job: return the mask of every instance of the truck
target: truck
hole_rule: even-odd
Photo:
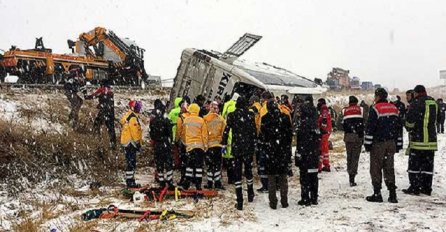
[[[145,70],[144,65],[144,54],[145,50],[141,48],[133,41],[127,38],[123,38],[116,35],[113,31],[101,27],[97,27],[87,33],[81,33],[76,41],[68,40],[67,43],[71,53],[67,54],[61,54],[53,53],[51,49],[45,47],[43,41],[43,37],[37,38],[34,49],[20,49],[15,46],[13,46],[0,57],[0,76],[2,81],[7,74],[19,76],[18,82],[23,83],[51,83],[56,84],[63,83],[70,70],[76,68],[81,70],[87,80],[93,83],[96,83],[105,78],[110,78],[114,84],[131,85],[140,85],[148,80],[148,75]]]
[[[227,99],[237,92],[238,94],[247,98],[255,94],[259,95],[263,91],[267,90],[278,96],[285,94],[292,97],[306,95],[310,94],[315,95],[320,95],[327,90],[322,88],[313,81],[305,77],[296,74],[288,70],[272,65],[266,63],[250,62],[238,58],[242,55],[262,38],[262,36],[246,33],[224,53],[200,49],[188,48],[184,49],[181,55],[181,60],[177,70],[170,96],[170,103],[173,103],[176,97],[188,96],[192,99],[199,95],[202,95],[209,100],[213,100],[217,95],[222,99]]]

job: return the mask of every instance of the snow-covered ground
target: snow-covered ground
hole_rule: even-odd
[[[22,231],[34,231],[33,227],[23,226],[23,222],[30,221],[36,223],[38,231],[47,231],[54,229],[58,231],[89,231],[94,229],[98,231],[251,231],[444,231],[446,227],[446,173],[444,169],[446,162],[446,135],[439,135],[439,149],[435,158],[435,172],[432,196],[411,196],[403,194],[400,190],[408,186],[407,167],[408,157],[404,155],[404,150],[395,155],[395,168],[399,204],[383,203],[368,203],[364,198],[373,192],[369,172],[369,153],[361,153],[359,173],[356,179],[358,186],[349,187],[342,133],[335,133],[331,139],[334,143],[334,149],[331,154],[332,172],[320,174],[319,205],[308,207],[297,206],[297,202],[300,198],[300,188],[297,174],[298,170],[294,168],[295,175],[289,179],[289,207],[285,209],[280,208],[273,210],[269,208],[267,194],[257,194],[254,202],[249,204],[245,201],[245,211],[234,210],[235,196],[234,189],[231,185],[215,199],[202,199],[195,203],[192,199],[183,199],[177,202],[167,201],[163,203],[136,205],[121,196],[120,191],[123,187],[123,182],[101,187],[99,190],[89,190],[89,182],[73,175],[66,178],[72,184],[66,189],[51,189],[53,180],[43,183],[37,187],[13,197],[7,196],[4,190],[8,186],[1,186],[0,195],[0,231],[8,231],[19,230],[15,225],[21,225]],[[88,209],[106,207],[111,204],[124,208],[167,208],[196,210],[196,217],[189,220],[180,219],[169,221],[138,222],[120,219],[112,220],[95,220],[84,223],[79,216]],[[14,118],[20,122],[25,123],[29,122],[17,114],[21,109],[37,105],[43,107],[48,96],[33,96],[40,101],[33,103],[29,102],[25,104],[16,98],[0,96],[0,116],[10,120]],[[141,184],[153,184],[153,168],[139,166],[137,178]],[[37,127],[32,122],[42,120],[38,125],[44,125],[47,116],[31,118],[31,127]],[[331,97],[332,102],[344,104],[346,97]],[[120,96],[116,101],[117,105],[123,107],[128,99]],[[137,96],[150,103],[157,96]],[[388,193],[383,183],[383,196],[386,201]],[[256,179],[255,188],[260,187]]]

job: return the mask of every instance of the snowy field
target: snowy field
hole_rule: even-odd
[[[383,183],[384,203],[368,203],[364,198],[372,193],[371,179],[369,173],[369,153],[361,153],[359,173],[356,179],[358,186],[349,187],[342,133],[336,133],[330,138],[334,143],[334,149],[331,154],[332,172],[320,174],[319,205],[308,207],[297,206],[297,202],[300,198],[300,188],[297,174],[298,170],[294,167],[294,176],[289,179],[289,208],[273,210],[268,207],[268,195],[257,193],[253,203],[245,203],[244,211],[234,210],[235,198],[235,190],[231,185],[215,199],[202,199],[197,202],[187,199],[157,203],[145,203],[138,206],[121,196],[120,191],[124,186],[123,179],[118,183],[103,186],[97,190],[90,190],[88,180],[72,175],[66,178],[70,184],[65,188],[51,189],[53,183],[60,180],[50,178],[33,188],[14,196],[8,196],[5,190],[8,186],[3,185],[0,192],[0,231],[63,231],[235,231],[444,231],[446,227],[446,172],[443,168],[446,164],[446,136],[439,135],[440,148],[435,157],[435,172],[432,196],[410,196],[402,193],[401,189],[408,187],[407,166],[408,157],[404,155],[404,150],[395,155],[395,168],[399,204],[391,204],[386,202],[388,193]],[[159,208],[190,209],[195,211],[196,217],[188,220],[182,219],[167,221],[140,222],[121,219],[111,220],[95,220],[84,223],[79,216],[88,209],[106,207],[111,204],[130,209]],[[23,107],[32,107],[41,103],[29,101],[23,104],[23,97],[0,95],[0,117],[24,123],[30,122],[40,129],[44,128],[49,129],[43,121],[50,119],[36,117],[30,120],[20,119],[16,112]],[[153,184],[153,167],[140,167],[137,171],[137,180],[143,184]],[[124,104],[124,96],[117,94],[117,104]],[[345,97],[332,97],[333,102],[344,102]],[[68,130],[63,122],[57,126],[57,130]],[[144,96],[148,106],[155,96]],[[258,188],[259,183],[257,179],[254,186]],[[176,173],[176,180],[180,179]],[[25,182],[28,180],[16,179]],[[407,147],[407,135],[405,144]]]

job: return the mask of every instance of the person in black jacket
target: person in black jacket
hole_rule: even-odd
[[[437,125],[437,133],[442,134],[444,134],[444,127],[446,112],[446,104],[444,103],[442,98],[438,98],[440,99],[437,99],[438,108]]]
[[[389,192],[389,196],[388,201],[392,203],[397,203],[394,167],[394,154],[403,148],[397,142],[401,140],[400,133],[402,125],[399,116],[399,112],[395,105],[387,101],[388,92],[382,88],[378,88],[375,92],[375,104],[370,107],[369,115],[365,138],[364,144],[366,151],[370,152],[370,172],[374,191],[373,195],[366,197],[366,200],[370,202],[384,202],[381,193],[382,175],[384,171],[384,180]]]
[[[422,193],[427,195],[431,195],[434,164],[434,155],[437,148],[437,136],[435,124],[437,120],[437,114],[438,108],[437,104],[433,98],[427,95],[425,87],[421,85],[417,85],[414,89],[414,99],[410,104],[405,123],[405,126],[409,133],[410,145],[409,164],[408,171],[410,184],[409,188],[403,190],[404,193],[414,195],[418,195]]]
[[[290,119],[286,114],[281,113],[277,105],[274,101],[270,100],[267,104],[268,112],[262,119],[259,137],[259,141],[264,145],[263,147],[268,155],[266,158],[265,166],[266,172],[268,176],[269,204],[272,209],[277,209],[276,185],[280,189],[281,201],[282,208],[288,207],[288,200],[287,196],[288,192],[288,187],[287,176],[291,161],[291,152],[292,128]]]
[[[401,101],[401,97],[397,95],[396,98],[398,99],[394,102],[393,103],[397,108],[399,111],[399,117],[404,120],[406,115],[406,107],[404,103],[402,102]]]
[[[94,130],[98,135],[100,132],[100,128],[104,122],[109,136],[110,143],[110,147],[114,149],[116,148],[116,135],[114,121],[115,121],[114,108],[114,95],[110,85],[110,81],[107,79],[103,79],[100,86],[94,93],[84,97],[87,100],[98,98],[99,102],[97,106],[99,111],[94,121]]]
[[[344,132],[344,140],[346,148],[347,158],[347,169],[349,176],[349,182],[352,187],[357,185],[355,182],[355,176],[357,175],[359,158],[364,137],[364,125],[363,110],[358,104],[358,99],[354,96],[349,96],[349,106],[344,108],[342,111],[343,119],[342,123]]]
[[[313,98],[311,95],[306,97],[304,103],[300,105],[295,114],[295,128],[297,139],[295,158],[295,164],[300,170],[301,199],[298,203],[299,205],[308,206],[312,204],[317,206],[318,202],[318,167],[320,152],[321,133],[317,124],[318,114],[313,102]]]
[[[70,102],[70,106],[71,110],[69,116],[69,122],[73,129],[74,129],[78,126],[79,112],[83,102],[82,98],[77,94],[82,91],[85,95],[86,88],[84,79],[81,74],[79,69],[72,69],[67,79],[64,84],[65,95],[66,95],[69,102]]]
[[[239,211],[243,209],[242,178],[242,170],[244,165],[244,173],[247,180],[248,194],[248,202],[252,202],[254,198],[252,166],[254,149],[255,149],[256,137],[256,129],[254,113],[248,110],[248,102],[244,97],[240,96],[237,100],[236,105],[236,110],[233,112],[228,114],[227,123],[223,136],[222,146],[223,144],[223,151],[227,143],[230,130],[232,130],[232,154],[234,157],[234,174],[237,202],[236,207]]]
[[[171,151],[172,129],[172,125],[170,120],[165,113],[165,107],[160,99],[156,99],[154,103],[155,108],[151,119],[149,128],[150,130],[150,137],[154,144],[154,149],[156,168],[158,175],[158,179],[161,187],[165,187],[166,185],[171,189],[173,189],[173,164]]]

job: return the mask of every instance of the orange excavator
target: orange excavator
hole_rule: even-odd
[[[68,46],[72,52],[71,54],[60,54],[52,53],[52,50],[45,47],[42,38],[36,38],[35,49],[22,50],[14,46],[9,50],[0,55],[0,80],[4,78],[7,74],[18,76],[18,82],[23,83],[52,83],[54,84],[63,83],[66,77],[71,69],[80,69],[88,81],[96,83],[103,79],[109,78],[114,84],[121,85],[140,85],[148,80],[148,76],[144,67],[144,54],[145,50],[136,45],[136,43],[126,38],[118,37],[114,32],[101,27],[98,27],[88,32],[80,34],[76,41],[68,40]]]

